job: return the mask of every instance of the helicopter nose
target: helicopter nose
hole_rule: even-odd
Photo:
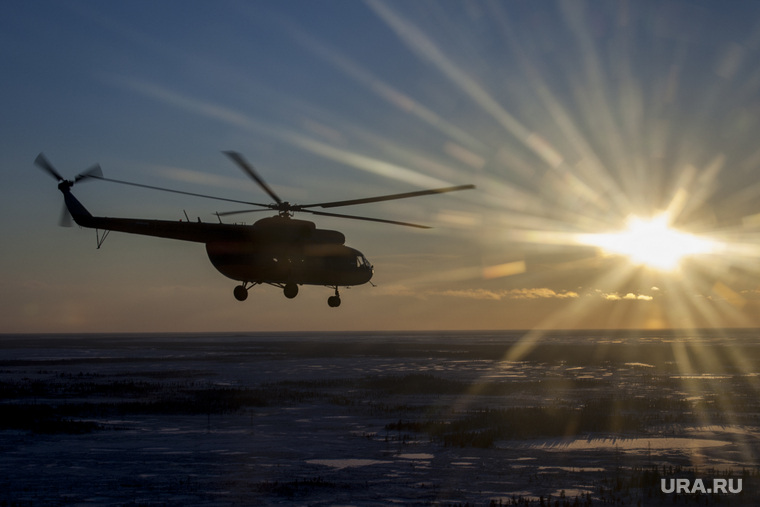
[[[365,263],[362,267],[362,271],[363,271],[366,278],[366,279],[363,283],[369,282],[372,278],[374,274],[374,267],[365,257]]]

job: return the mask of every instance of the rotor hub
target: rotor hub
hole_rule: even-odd
[[[293,208],[289,202],[282,202],[275,206],[279,213],[279,216],[286,218],[291,218],[293,215]]]

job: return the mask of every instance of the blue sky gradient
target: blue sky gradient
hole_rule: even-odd
[[[0,214],[3,332],[409,329],[758,326],[760,226],[760,150],[757,146],[760,99],[760,6],[755,2],[672,2],[308,1],[281,2],[5,2],[0,8],[1,113],[0,118]],[[98,161],[108,177],[256,202],[267,197],[220,153],[223,149],[242,152],[284,199],[298,203],[337,200],[466,183],[478,184],[477,191],[371,205],[344,212],[433,225],[430,231],[325,218],[316,221],[320,227],[339,230],[376,265],[375,286],[344,290],[341,309],[327,309],[328,288],[307,287],[291,302],[273,287],[257,287],[242,305],[231,297],[235,283],[216,272],[199,245],[114,234],[96,251],[94,231],[56,227],[62,201],[53,180],[32,165],[40,150],[69,178]],[[578,242],[578,235],[618,230],[630,215],[650,216],[665,209],[674,210],[673,226],[722,241],[722,254],[688,261],[675,273],[658,273]],[[211,222],[214,212],[230,210],[221,203],[95,182],[75,186],[74,192],[95,215],[179,219],[187,213]]]

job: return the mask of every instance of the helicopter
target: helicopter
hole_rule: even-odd
[[[338,307],[341,303],[339,288],[364,284],[371,280],[375,269],[361,251],[345,245],[345,235],[338,231],[317,228],[314,222],[293,218],[294,213],[310,213],[315,215],[369,221],[426,229],[431,227],[412,223],[316,210],[311,208],[326,209],[474,189],[474,185],[463,185],[356,199],[300,205],[283,201],[261,177],[242,155],[233,151],[224,151],[226,155],[275,201],[267,204],[237,200],[113,179],[104,177],[100,165],[96,164],[71,180],[66,180],[41,152],[36,158],[35,164],[56,179],[65,201],[60,225],[71,225],[71,217],[80,227],[96,229],[97,245],[99,249],[111,231],[203,243],[211,263],[222,275],[241,283],[234,287],[233,294],[238,301],[246,300],[250,289],[257,285],[266,284],[280,288],[288,299],[296,298],[300,285],[319,285],[334,289],[334,294],[327,299],[329,307]],[[216,213],[219,223],[193,222],[186,216],[186,221],[100,217],[92,215],[71,192],[73,185],[86,180],[96,180],[253,206],[257,209]],[[275,210],[277,215],[257,220],[251,225],[222,223],[221,217],[242,213]]]

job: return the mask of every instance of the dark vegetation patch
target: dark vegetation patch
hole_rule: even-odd
[[[5,349],[35,347],[52,351],[65,346],[66,350],[82,350],[89,354],[102,350],[102,357],[80,357],[13,359],[0,359],[0,367],[142,364],[162,360],[159,350],[169,347],[173,353],[169,359],[174,363],[195,362],[201,354],[215,363],[308,358],[408,358],[503,361],[509,358],[522,339],[522,332],[508,332],[500,339],[490,335],[490,342],[478,341],[478,333],[468,333],[474,340],[461,339],[457,333],[442,333],[440,337],[429,334],[412,334],[408,341],[396,339],[389,343],[371,334],[365,337],[360,333],[351,333],[351,340],[327,335],[317,340],[305,340],[286,334],[258,338],[254,335],[234,342],[234,353],[220,348],[218,339],[231,339],[228,335],[217,337],[159,335],[147,340],[141,335],[117,335],[95,339],[86,337],[36,337],[32,342],[27,338],[9,335],[0,336]],[[747,330],[735,341],[710,341],[681,336],[678,332],[651,332],[631,331],[630,336],[616,332],[614,342],[604,342],[611,332],[599,331],[549,333],[538,340],[532,348],[516,357],[519,361],[554,365],[593,366],[606,363],[618,366],[628,363],[644,363],[652,365],[662,372],[680,373],[679,360],[687,359],[696,374],[708,370],[712,373],[729,373],[741,371],[741,366],[734,358],[741,357],[752,362],[760,362],[760,348],[757,344],[755,331]],[[670,340],[684,342],[686,357],[676,357],[676,348]],[[641,341],[639,337],[652,335],[652,341]],[[157,351],[155,356],[144,355],[146,350]],[[116,349],[126,355],[109,356]],[[709,364],[699,359],[711,356]]]
[[[448,419],[428,419],[420,421],[400,421],[387,424],[385,430],[393,432],[411,432],[427,434],[433,440],[448,446],[469,446],[485,448],[492,447],[497,440],[526,439],[545,437],[568,437],[598,432],[622,434],[646,431],[652,422],[664,422],[651,420],[661,405],[666,407],[675,416],[667,419],[673,423],[675,419],[692,421],[692,417],[686,417],[688,404],[685,400],[616,399],[612,398],[604,398],[590,401],[578,408],[562,406],[515,407],[503,409],[486,409],[454,414]]]
[[[335,489],[348,489],[350,486],[326,480],[320,476],[315,478],[297,479],[290,481],[265,481],[257,484],[252,488],[258,493],[264,493],[289,498],[311,494],[316,490]]]
[[[273,403],[300,402],[311,394],[300,391],[281,387],[263,388],[248,388],[211,385],[193,382],[157,382],[114,380],[92,380],[86,377],[66,377],[55,376],[45,379],[10,381],[0,382],[0,396],[3,415],[0,419],[0,429],[26,430],[36,433],[85,433],[107,428],[104,424],[88,420],[136,415],[201,415],[234,413],[252,407],[261,407]]]
[[[49,405],[7,404],[3,406],[3,415],[0,419],[0,429],[22,430],[40,434],[83,434],[102,429],[101,425],[92,421],[83,421],[66,418],[63,413],[58,412],[55,407]]]
[[[426,373],[285,381],[249,387],[220,385],[186,376],[186,371],[178,370],[149,378],[122,372],[113,375],[60,373],[50,370],[37,370],[32,378],[0,381],[3,416],[0,420],[0,429],[26,430],[37,433],[74,433],[95,431],[114,427],[97,420],[136,415],[203,415],[236,413],[258,407],[316,402],[348,407],[352,410],[393,419],[384,428],[389,434],[416,433],[450,446],[491,447],[497,440],[530,438],[576,436],[594,432],[631,433],[658,433],[678,426],[701,424],[705,418],[713,424],[760,425],[760,406],[754,386],[746,376],[721,378],[719,393],[714,389],[697,398],[688,397],[681,378],[665,374],[640,377],[637,385],[620,384],[620,379],[576,377],[574,373],[565,370],[524,380],[470,380]],[[467,404],[451,403],[450,397],[461,397]]]
[[[425,373],[414,373],[401,376],[372,377],[356,383],[357,387],[373,390],[379,390],[391,395],[468,395],[491,396],[506,396],[517,394],[532,393],[536,394],[540,393],[551,394],[560,389],[567,390],[602,388],[610,388],[610,380],[564,377],[548,377],[532,381],[516,380],[491,382],[478,380],[470,381],[446,378]]]
[[[754,396],[755,388],[746,378],[720,379],[725,386],[721,393],[706,394],[702,397],[690,398],[684,393],[682,379],[666,375],[645,377],[646,385],[617,385],[613,379],[575,378],[569,375],[522,381],[469,381],[422,373],[402,375],[371,376],[363,378],[306,380],[281,382],[272,386],[301,389],[318,397],[332,391],[325,399],[334,404],[352,405],[376,415],[399,417],[396,421],[385,424],[386,438],[410,440],[421,434],[446,446],[492,447],[498,440],[556,437],[575,437],[597,432],[617,434],[663,434],[684,426],[702,424],[706,418],[713,424],[760,424],[760,404]],[[439,396],[460,396],[468,401],[458,411],[450,401],[439,401]],[[527,403],[525,396],[533,396],[535,403]],[[726,406],[732,407],[731,411],[724,411]],[[511,399],[520,399],[517,405]]]

